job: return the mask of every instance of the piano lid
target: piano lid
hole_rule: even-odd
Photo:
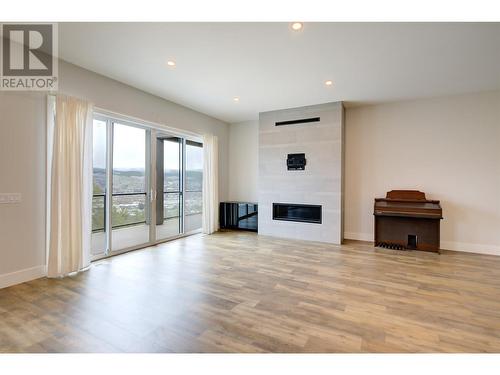
[[[392,190],[386,193],[386,199],[391,199],[412,200],[424,200],[425,202],[426,198],[425,194],[426,193],[415,190]]]
[[[413,190],[393,190],[386,193],[386,198],[376,198],[374,206],[374,215],[379,216],[399,216],[410,217],[433,218],[442,219],[442,209],[438,200],[427,200],[424,192]]]

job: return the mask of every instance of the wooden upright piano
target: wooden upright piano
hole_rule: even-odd
[[[427,200],[424,192],[412,190],[393,190],[386,193],[386,198],[376,198],[374,204],[375,225],[374,230],[375,246],[384,247],[394,249],[408,249],[435,252],[439,252],[440,246],[440,221],[442,218],[442,209],[438,200]]]

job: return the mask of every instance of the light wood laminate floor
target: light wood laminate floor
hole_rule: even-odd
[[[354,242],[339,246],[266,237],[246,232],[224,232],[209,236],[194,236],[94,263],[90,270],[77,276],[63,279],[42,279],[0,290],[0,352],[484,352],[500,352],[500,257],[444,251],[441,255],[419,252],[407,252],[373,248],[370,244]]]

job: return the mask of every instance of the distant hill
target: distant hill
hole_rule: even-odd
[[[145,191],[145,169],[115,169],[113,182],[114,184],[114,191]],[[203,170],[188,170],[186,173],[186,183],[188,190],[201,191],[203,183]],[[105,191],[106,181],[106,170],[103,168],[94,168],[94,193],[101,193]],[[165,182],[165,186],[171,189],[178,189],[178,178],[179,172],[176,170],[166,170],[164,176]]]

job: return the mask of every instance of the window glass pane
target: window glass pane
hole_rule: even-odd
[[[202,224],[202,197],[203,175],[203,149],[201,143],[186,141],[186,164],[185,179],[186,183],[185,194],[185,210],[184,227],[186,233],[201,228]]]
[[[178,235],[180,232],[180,217],[181,197],[179,193],[163,193],[164,200],[163,201],[164,208],[163,213],[164,217],[162,223],[156,227],[157,239],[165,239],[174,236]]]
[[[195,214],[201,214],[202,212],[202,192],[186,192],[185,195],[185,205],[186,215]]]
[[[106,167],[107,129],[107,125],[105,121],[94,119],[93,122],[93,187],[92,210],[92,224],[91,255],[101,255],[106,251],[105,218],[105,205],[106,199],[105,195],[106,189]]]
[[[179,168],[180,164],[180,152],[181,146],[180,139],[176,138],[172,138],[164,141],[164,161],[163,159],[164,167],[164,192],[178,192],[180,188],[180,172]]]
[[[112,217],[113,228],[142,223],[146,223],[145,215],[146,195],[120,195],[118,196],[113,196]]]
[[[146,131],[143,129],[121,124],[114,123],[113,138],[113,193],[111,219],[113,228],[117,228],[129,225],[145,223],[146,217]]]
[[[149,242],[149,235],[148,216],[149,212],[147,195],[146,156],[146,139],[147,131],[141,128],[117,123],[113,123],[113,192],[111,208],[111,221],[112,225],[111,244],[111,250],[116,251]]]
[[[181,174],[181,161],[182,139],[177,137],[167,137],[166,135],[158,134],[158,139],[161,140],[161,148],[160,155],[163,151],[163,159],[158,161],[157,169],[158,173],[163,173],[162,179],[159,183],[159,191],[157,197],[157,215],[156,238],[160,240],[175,236],[179,234],[181,229],[181,216],[182,198],[180,191],[182,185]],[[159,164],[162,168],[158,168]]]
[[[105,196],[93,196],[92,205],[92,231],[105,231]]]
[[[164,196],[164,218],[167,219],[178,217],[180,213],[180,199],[179,201],[180,196],[179,193],[165,193]]]
[[[146,192],[146,186],[145,171],[146,159],[145,149],[146,143],[146,133],[144,129],[137,128],[120,124],[114,124],[113,143],[113,193]]]
[[[186,141],[186,191],[196,191],[201,192],[203,183],[202,175],[203,171],[203,149],[201,144],[196,142]]]
[[[106,182],[106,122],[98,120],[94,120],[93,123],[93,194],[102,194],[105,192]]]

